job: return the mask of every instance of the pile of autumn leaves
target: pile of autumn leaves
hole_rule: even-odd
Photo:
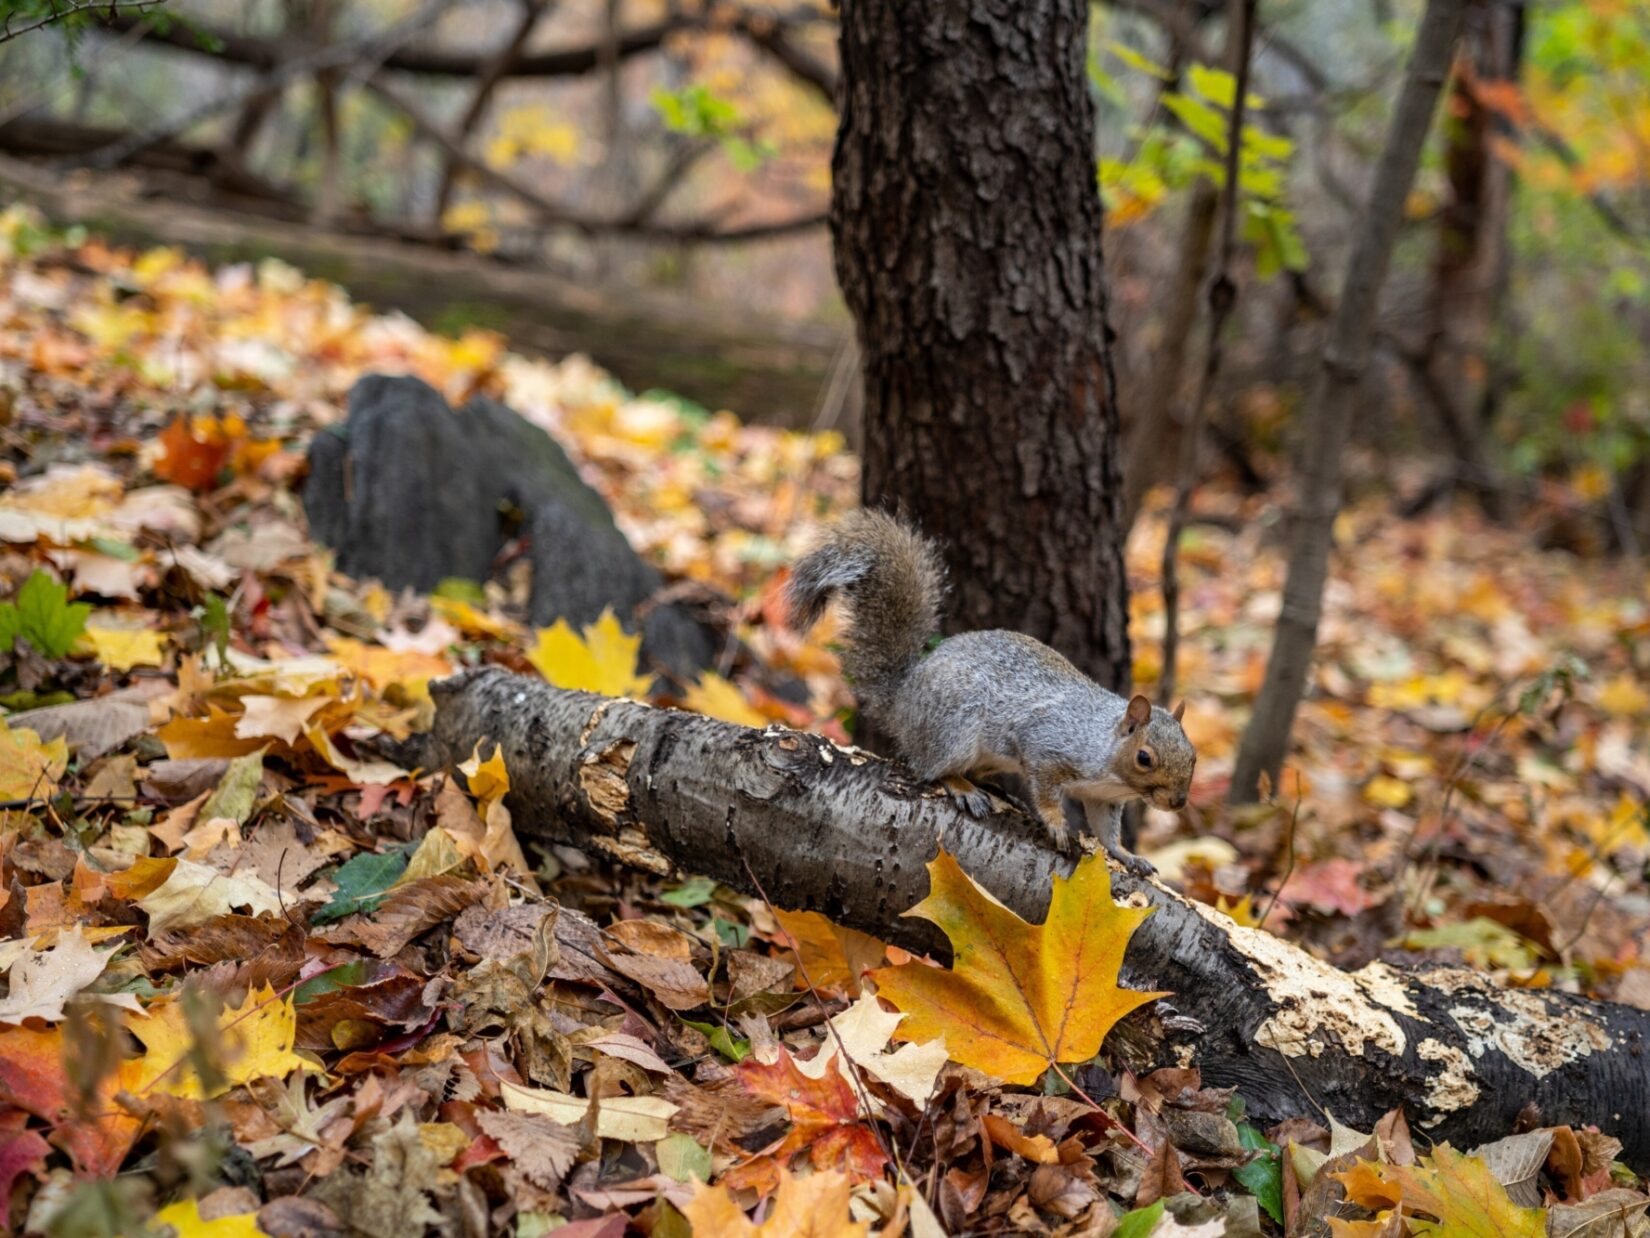
[[[1635,1232],[1648,1200],[1616,1184],[1612,1142],[1592,1131],[1537,1130],[1464,1158],[1441,1147],[1417,1158],[1397,1117],[1369,1136],[1297,1121],[1264,1133],[1245,1119],[1241,1099],[1181,1069],[1113,1080],[1094,1059],[1109,1028],[1156,997],[1119,988],[1116,969],[1141,912],[1116,906],[1096,862],[1056,885],[1045,925],[1019,922],[942,855],[920,914],[946,926],[968,961],[951,971],[848,931],[691,879],[675,884],[595,869],[571,853],[528,864],[503,803],[511,772],[487,750],[449,773],[406,769],[392,744],[429,724],[429,681],[471,661],[494,660],[565,686],[645,698],[657,689],[617,620],[528,631],[498,587],[408,599],[338,577],[304,535],[290,488],[305,433],[336,418],[340,395],[363,369],[411,369],[456,397],[482,384],[575,445],[636,543],[674,572],[749,597],[737,618],[762,665],[806,678],[821,703],[843,700],[832,656],[778,623],[771,582],[819,500],[843,501],[854,469],[831,438],[784,434],[621,392],[588,364],[524,362],[483,332],[451,342],[365,310],[277,264],[212,272],[169,251],[129,255],[91,242],[0,261],[0,345],[9,432],[59,458],[70,443],[90,447],[0,495],[1,800],[0,968],[0,1195],[28,1231],[410,1235],[440,1224],[579,1238],[645,1234],[1224,1233],[1299,1232],[1326,1215],[1339,1233],[1398,1233],[1430,1216],[1450,1234],[1531,1233]],[[821,723],[819,712],[707,673],[677,703],[747,725]],[[19,249],[27,220],[0,215],[0,252]],[[1219,768],[1218,736],[1199,737]]]

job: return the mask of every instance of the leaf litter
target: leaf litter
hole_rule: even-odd
[[[843,685],[828,624],[805,640],[782,623],[780,567],[858,487],[840,436],[775,430],[624,389],[585,359],[530,360],[484,330],[449,339],[368,310],[276,261],[214,270],[174,250],[122,251],[93,238],[26,249],[37,223],[15,206],[0,214],[0,372],[27,455],[7,454],[0,504],[0,923],[0,1191],[31,1233],[92,1218],[109,1233],[170,1225],[180,1234],[452,1232],[462,1215],[514,1234],[817,1234],[1282,1232],[1331,1218],[1338,1232],[1641,1232],[1649,1204],[1606,1133],[1562,1127],[1523,1132],[1464,1156],[1443,1145],[1417,1156],[1398,1114],[1367,1135],[1296,1120],[1262,1131],[1192,1067],[1112,1078],[1098,1057],[1110,1027],[1155,996],[1119,988],[1115,965],[1141,913],[1114,905],[1098,868],[1058,885],[1047,925],[1017,924],[943,854],[922,913],[962,944],[1006,932],[1014,957],[973,950],[948,971],[811,914],[771,908],[688,873],[674,882],[520,845],[503,802],[510,774],[499,754],[478,751],[457,776],[398,765],[392,744],[430,723],[430,680],[490,660],[572,687],[674,704],[754,727],[777,721],[842,738]],[[1232,813],[1220,801],[1277,600],[1278,570],[1243,500],[1214,488],[1204,498],[1245,531],[1189,537],[1184,681],[1202,776],[1185,822],[1149,817],[1144,848],[1192,895],[1348,966],[1383,951],[1468,960],[1518,984],[1570,987],[1650,1007],[1650,980],[1620,878],[1650,859],[1650,594],[1641,580],[1532,548],[1526,534],[1355,504],[1337,532],[1360,561],[1339,566],[1293,762],[1265,805]],[[669,576],[707,590],[749,654],[672,696],[617,618],[533,630],[510,580],[404,597],[339,575],[303,534],[294,489],[308,436],[338,420],[350,383],[372,369],[417,373],[452,398],[495,395],[556,436],[610,503],[630,541]],[[1156,678],[1160,512],[1150,507],[1129,548],[1139,683]],[[1056,942],[1089,942],[1104,965],[1075,968]]]

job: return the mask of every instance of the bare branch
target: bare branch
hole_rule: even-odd
[[[727,242],[773,238],[811,229],[825,222],[825,212],[820,211],[790,219],[723,229],[710,219],[679,225],[652,224],[633,210],[617,217],[595,216],[553,201],[508,172],[494,167],[456,142],[446,130],[387,80],[382,72],[366,78],[366,87],[405,116],[420,135],[437,145],[454,163],[480,179],[502,189],[530,208],[539,223],[570,228],[588,235],[624,235],[663,241]]]
[[[355,40],[321,48],[270,67],[273,71],[247,86],[201,104],[178,117],[135,132],[86,158],[87,166],[104,169],[116,167],[149,146],[180,135],[206,119],[240,107],[262,92],[277,89],[300,77],[342,67],[383,60],[453,7],[449,0],[428,0],[411,15],[389,28]]]
[[[0,45],[42,28],[85,14],[106,20],[116,13],[133,15],[133,22],[137,25],[137,16],[161,5],[166,0],[76,0],[19,28],[13,29],[11,23],[13,15],[9,13],[0,32]]]
[[[453,132],[456,140],[461,143],[471,135],[484,115],[498,85],[520,61],[547,8],[547,0],[522,0],[522,11],[516,28],[505,44],[482,64],[470,99]],[[444,166],[432,217],[439,222],[450,202],[458,171],[457,165],[450,157]]]

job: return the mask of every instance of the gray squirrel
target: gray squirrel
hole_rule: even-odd
[[[1062,798],[1078,801],[1108,854],[1137,873],[1152,867],[1120,846],[1120,814],[1111,807],[1137,798],[1174,812],[1186,805],[1197,753],[1182,727],[1183,702],[1172,713],[1137,695],[1128,700],[1098,685],[1055,650],[1028,635],[1004,630],[973,631],[951,636],[928,652],[930,637],[938,631],[946,575],[936,545],[887,513],[860,510],[831,527],[822,543],[794,565],[786,590],[793,624],[804,632],[818,622],[833,594],[846,598],[848,614],[843,666],[864,712],[893,738],[915,773],[924,780],[942,782],[975,815],[985,815],[990,800],[969,778],[1012,771],[1025,777],[1032,805],[1061,851],[1071,846]]]

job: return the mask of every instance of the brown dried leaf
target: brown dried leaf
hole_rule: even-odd
[[[733,1000],[738,1001],[760,993],[789,989],[794,967],[790,962],[753,951],[736,949],[729,951],[726,957],[727,974]]]
[[[381,958],[393,956],[421,934],[456,915],[483,897],[487,889],[486,883],[449,874],[411,882],[391,890],[375,912],[355,917],[320,937],[332,943],[359,945]]]
[[[243,961],[262,960],[289,965],[294,976],[305,959],[303,930],[281,916],[268,914],[256,916],[231,914],[213,918],[199,924],[159,934],[140,946],[140,958],[145,968],[152,972],[179,971],[191,966],[205,967],[227,960]],[[276,981],[278,987],[284,987],[285,981]]]
[[[1172,1144],[1165,1140],[1154,1151],[1144,1171],[1135,1201],[1135,1208],[1147,1207],[1161,1199],[1165,1199],[1187,1190],[1180,1168],[1179,1158]]]
[[[482,960],[504,961],[532,950],[537,932],[547,917],[557,916],[558,906],[553,903],[523,903],[499,909],[478,904],[467,908],[455,920],[454,932],[460,946],[470,954]]]
[[[496,1142],[534,1184],[548,1191],[557,1190],[576,1159],[581,1146],[581,1137],[576,1126],[559,1123],[538,1114],[480,1109],[476,1115],[477,1121],[484,1132]]]

